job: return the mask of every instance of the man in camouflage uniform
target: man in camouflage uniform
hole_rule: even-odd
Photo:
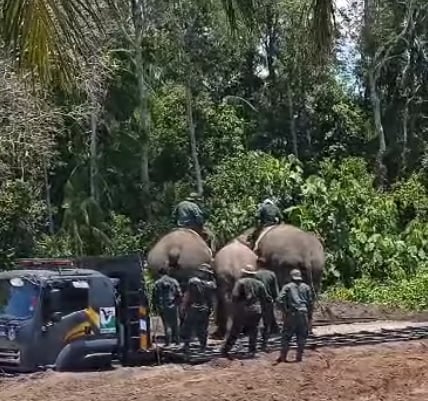
[[[257,226],[251,239],[253,246],[264,228],[273,225],[279,224],[282,220],[282,215],[280,210],[273,200],[266,198],[262,203],[258,209],[256,213]]]
[[[201,209],[196,202],[199,198],[198,194],[192,192],[187,199],[179,203],[174,210],[173,215],[173,219],[175,220],[178,227],[190,228],[200,233],[202,232],[204,224],[204,217],[203,213]]]
[[[266,259],[262,257],[259,257],[257,263],[257,269],[255,277],[256,278],[263,283],[265,287],[268,294],[272,300],[277,300],[279,292],[278,283],[276,275],[273,271],[266,269]],[[266,350],[268,341],[270,334],[278,331],[274,314],[274,303],[272,302],[266,304],[266,309],[263,318],[262,345],[262,349]]]
[[[283,312],[285,314],[284,319],[282,333],[282,347],[280,355],[277,362],[286,362],[289,349],[289,345],[293,335],[296,335],[297,348],[296,361],[301,362],[308,334],[308,314],[311,313],[313,306],[313,295],[311,289],[307,284],[303,282],[300,270],[295,269],[290,272],[291,282],[287,284],[282,288],[277,301]]]
[[[204,264],[200,267],[199,271],[203,273],[202,277],[193,276],[189,281],[183,304],[184,319],[182,329],[182,334],[184,342],[184,350],[187,354],[190,350],[190,343],[193,333],[195,333],[200,344],[201,351],[205,351],[207,343],[209,321],[209,317],[213,308],[213,293],[216,289],[216,285],[213,279],[213,273],[208,266]]]
[[[160,270],[161,277],[155,282],[153,291],[152,304],[154,309],[159,315],[161,317],[164,328],[165,336],[165,345],[169,346],[172,339],[178,346],[180,342],[178,324],[178,308],[181,300],[182,294],[179,284],[177,280],[168,275],[168,271],[165,267]]]
[[[201,237],[213,251],[215,246],[214,235],[205,225],[205,214],[196,202],[200,200],[200,196],[196,193],[191,193],[188,198],[177,205],[173,212],[173,218],[178,228],[186,228],[191,229],[200,235]]]
[[[249,353],[255,356],[256,350],[258,327],[260,320],[266,309],[266,305],[273,301],[266,291],[265,287],[259,280],[255,278],[255,271],[242,270],[243,277],[236,282],[232,292],[232,301],[233,315],[232,326],[226,338],[222,351],[223,355],[228,357],[229,353],[242,331],[245,330],[249,337]]]

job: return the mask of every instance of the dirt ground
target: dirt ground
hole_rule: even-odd
[[[428,311],[418,312],[411,312],[403,310],[389,308],[384,306],[368,305],[349,302],[333,302],[321,301],[316,307],[314,314],[315,325],[319,322],[326,324],[334,323],[335,320],[348,319],[366,319],[396,321],[428,322]],[[156,317],[152,317],[152,332],[158,337],[162,337],[163,333],[163,327],[160,319]],[[214,316],[212,316],[210,324],[210,333],[214,332],[216,328],[214,321]],[[281,322],[281,314],[276,310],[276,315],[278,322]]]
[[[315,322],[317,319],[324,320],[330,320],[348,318],[358,319],[361,318],[375,318],[381,320],[385,319],[390,320],[428,321],[428,311],[410,313],[409,311],[401,310],[394,308],[389,308],[385,306],[368,305],[349,302],[333,302],[321,301],[317,307],[314,316]]]
[[[121,368],[109,372],[87,373],[59,373],[49,372],[16,378],[2,379],[0,383],[0,400],[15,401],[58,401],[75,401],[79,400],[96,401],[142,400],[147,401],[195,400],[214,401],[276,401],[281,400],[298,401],[424,401],[428,400],[428,341],[424,342],[398,343],[394,345],[331,350],[324,349],[318,352],[307,351],[306,359],[300,364],[290,363],[273,366],[275,354],[261,354],[256,360],[232,361],[220,359],[205,365],[190,367],[175,365],[147,368]]]

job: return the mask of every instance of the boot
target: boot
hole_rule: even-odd
[[[279,356],[276,361],[275,365],[280,363],[284,363],[287,362],[288,348],[288,347],[282,349]]]
[[[248,355],[250,358],[254,358],[256,355],[256,347],[254,346],[250,346],[248,350]]]
[[[296,353],[296,362],[300,362],[302,361],[303,353],[303,349],[298,348],[297,352]]]
[[[229,353],[230,352],[230,348],[226,346],[222,346],[221,351],[220,350],[222,357],[229,359],[232,359]]]

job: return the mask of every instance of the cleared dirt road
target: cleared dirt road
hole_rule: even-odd
[[[59,400],[68,401],[120,401],[124,400],[165,401],[176,400],[197,401],[275,401],[279,400],[322,401],[332,400],[353,401],[428,401],[428,341],[415,342],[352,348],[343,348],[334,350],[324,349],[307,353],[306,360],[299,364],[291,363],[272,366],[276,354],[262,354],[255,360],[237,361],[217,360],[205,365],[190,367],[171,365],[149,368],[121,368],[114,371],[95,373],[55,373],[51,372],[0,380],[0,400],[15,401],[55,401]]]

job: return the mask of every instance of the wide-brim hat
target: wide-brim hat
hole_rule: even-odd
[[[198,269],[199,271],[203,272],[214,275],[214,272],[210,265],[206,263],[205,263],[201,265],[200,266]]]
[[[201,196],[197,193],[195,192],[193,192],[189,194],[188,199],[193,200],[200,200],[201,198]]]
[[[302,276],[301,271],[297,269],[293,269],[290,273],[291,278],[296,281],[300,281],[302,280]]]
[[[241,269],[241,273],[244,275],[255,275],[256,273],[256,271],[255,271],[253,266],[251,265],[247,265],[245,268]]]

